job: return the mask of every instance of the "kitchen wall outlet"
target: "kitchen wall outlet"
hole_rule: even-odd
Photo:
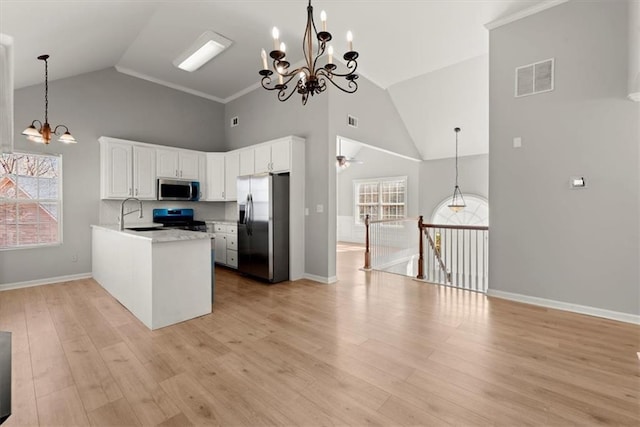
[[[322,204],[318,204],[316,207],[316,212],[319,213],[323,213],[324,209],[323,205]]]
[[[305,208],[305,216],[309,216],[309,208]]]
[[[230,123],[230,127],[235,127],[239,125],[239,118],[240,117],[236,116],[232,118],[231,117]]]
[[[513,148],[520,148],[522,145],[522,141],[521,137],[516,137],[514,138],[513,139]]]
[[[71,257],[71,261],[75,263],[76,262],[78,261],[78,254],[73,254]]]

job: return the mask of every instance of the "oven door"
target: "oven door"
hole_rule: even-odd
[[[158,179],[158,200],[193,200],[195,195],[197,198],[197,192],[194,196],[192,182],[188,181],[184,181],[164,179]]]

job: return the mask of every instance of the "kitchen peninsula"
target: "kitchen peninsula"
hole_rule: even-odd
[[[94,279],[143,323],[152,330],[211,313],[212,290],[211,257],[210,239],[208,234],[175,229],[144,231],[118,230],[118,226],[104,226],[92,225],[92,267]]]

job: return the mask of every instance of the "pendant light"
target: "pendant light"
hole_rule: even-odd
[[[463,196],[458,184],[458,134],[461,129],[457,126],[454,130],[456,136],[455,167],[455,185],[451,203],[447,206],[454,212],[458,212],[464,209],[466,206]]]
[[[58,141],[64,143],[76,143],[75,138],[71,135],[67,126],[62,124],[58,125],[52,130],[50,125],[48,122],[48,61],[49,55],[41,55],[36,59],[44,61],[45,65],[45,111],[44,124],[37,119],[32,122],[30,126],[21,133],[26,136],[28,140],[39,143],[49,144],[52,137],[52,134],[59,135]],[[64,128],[64,133],[60,134],[58,132],[58,128]],[[36,128],[36,123],[38,124],[38,128]]]

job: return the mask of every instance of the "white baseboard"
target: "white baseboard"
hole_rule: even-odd
[[[640,315],[636,315],[628,313],[619,312],[593,307],[536,297],[519,294],[490,289],[486,292],[488,296],[540,306],[572,312],[624,322],[635,324],[640,324]]]
[[[319,276],[307,273],[305,273],[303,278],[310,280],[321,283],[326,284],[331,284],[337,282],[337,277],[335,276],[327,277]]]
[[[39,279],[28,281],[0,284],[0,291],[23,288],[38,286],[57,283],[70,281],[91,278],[93,273],[81,273],[78,274],[62,276],[47,278]]]

